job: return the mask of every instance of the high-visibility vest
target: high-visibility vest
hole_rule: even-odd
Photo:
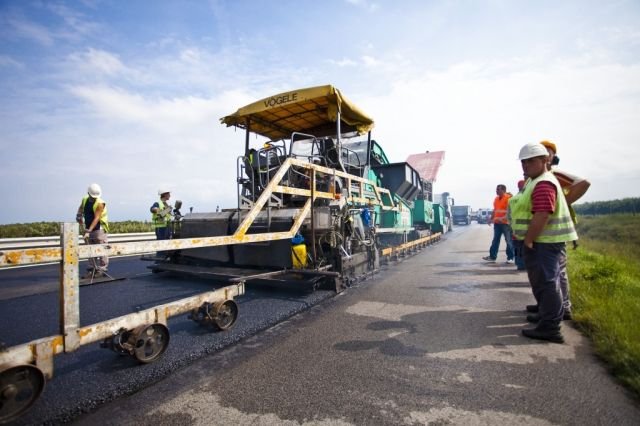
[[[571,241],[578,239],[570,213],[569,208],[563,195],[561,187],[556,178],[550,172],[546,172],[526,184],[521,196],[509,204],[513,221],[511,226],[516,239],[520,240],[524,240],[533,215],[532,210],[532,195],[535,187],[539,182],[546,181],[550,182],[555,186],[557,194],[554,212],[550,216],[545,227],[542,232],[534,241],[541,243],[555,243]]]
[[[171,219],[171,213],[168,214],[163,217],[157,213],[152,213],[152,227],[157,228],[166,227],[170,225]],[[162,211],[164,209],[168,206],[161,198],[159,204],[158,211]]]
[[[99,218],[100,227],[104,232],[109,233],[108,216],[106,203],[102,198],[96,197],[92,209],[95,215],[98,204],[104,204],[104,207],[101,213],[100,220]],[[84,214],[85,205],[90,197],[89,195],[85,195],[81,202],[81,210]],[[88,227],[92,224],[90,223],[85,223],[85,227]]]
[[[495,198],[493,203],[494,207],[494,217],[493,222],[497,224],[508,224],[507,213],[507,209],[509,201],[511,195],[505,193],[502,198],[498,197]]]

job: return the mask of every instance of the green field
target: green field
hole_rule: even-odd
[[[576,325],[593,341],[596,351],[606,362],[615,376],[632,390],[636,395],[640,397],[640,327],[637,322],[640,317],[640,215],[605,215],[592,217],[579,217],[578,232],[580,236],[580,246],[576,251],[569,249],[569,262],[568,266],[571,286],[571,297]]]

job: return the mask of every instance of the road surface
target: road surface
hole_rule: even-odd
[[[374,278],[235,345],[201,359],[140,392],[118,400],[78,419],[76,424],[151,425],[403,425],[425,424],[496,425],[640,425],[639,405],[607,372],[606,367],[597,360],[588,341],[567,322],[563,327],[567,343],[561,345],[529,340],[519,333],[526,326],[524,306],[533,301],[525,275],[506,263],[502,252],[496,265],[483,262],[491,237],[491,227],[474,224],[468,227],[459,227],[442,242],[382,272]]]

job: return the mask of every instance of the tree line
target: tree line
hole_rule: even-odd
[[[626,198],[607,201],[603,201],[589,202],[573,205],[574,209],[578,215],[601,215],[625,213],[630,214],[640,213],[640,198],[635,197],[633,198]]]
[[[61,223],[57,222],[37,222],[33,223],[25,223],[0,225],[0,238],[25,238],[34,237],[59,236],[61,232]],[[150,222],[142,221],[122,221],[120,222],[109,222],[109,228],[110,234],[145,232],[150,232],[154,230]]]

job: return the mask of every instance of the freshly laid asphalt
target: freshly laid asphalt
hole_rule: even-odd
[[[385,269],[375,277],[267,329],[198,360],[134,394],[117,399],[75,420],[77,424],[142,425],[411,425],[415,424],[508,425],[640,425],[639,402],[615,381],[595,355],[588,341],[568,322],[563,325],[566,344],[555,344],[529,340],[519,333],[526,324],[524,306],[533,302],[525,274],[506,264],[502,252],[496,264],[483,263],[491,236],[491,227],[476,224],[457,228],[438,244]],[[135,375],[139,367],[128,366],[124,369]]]

